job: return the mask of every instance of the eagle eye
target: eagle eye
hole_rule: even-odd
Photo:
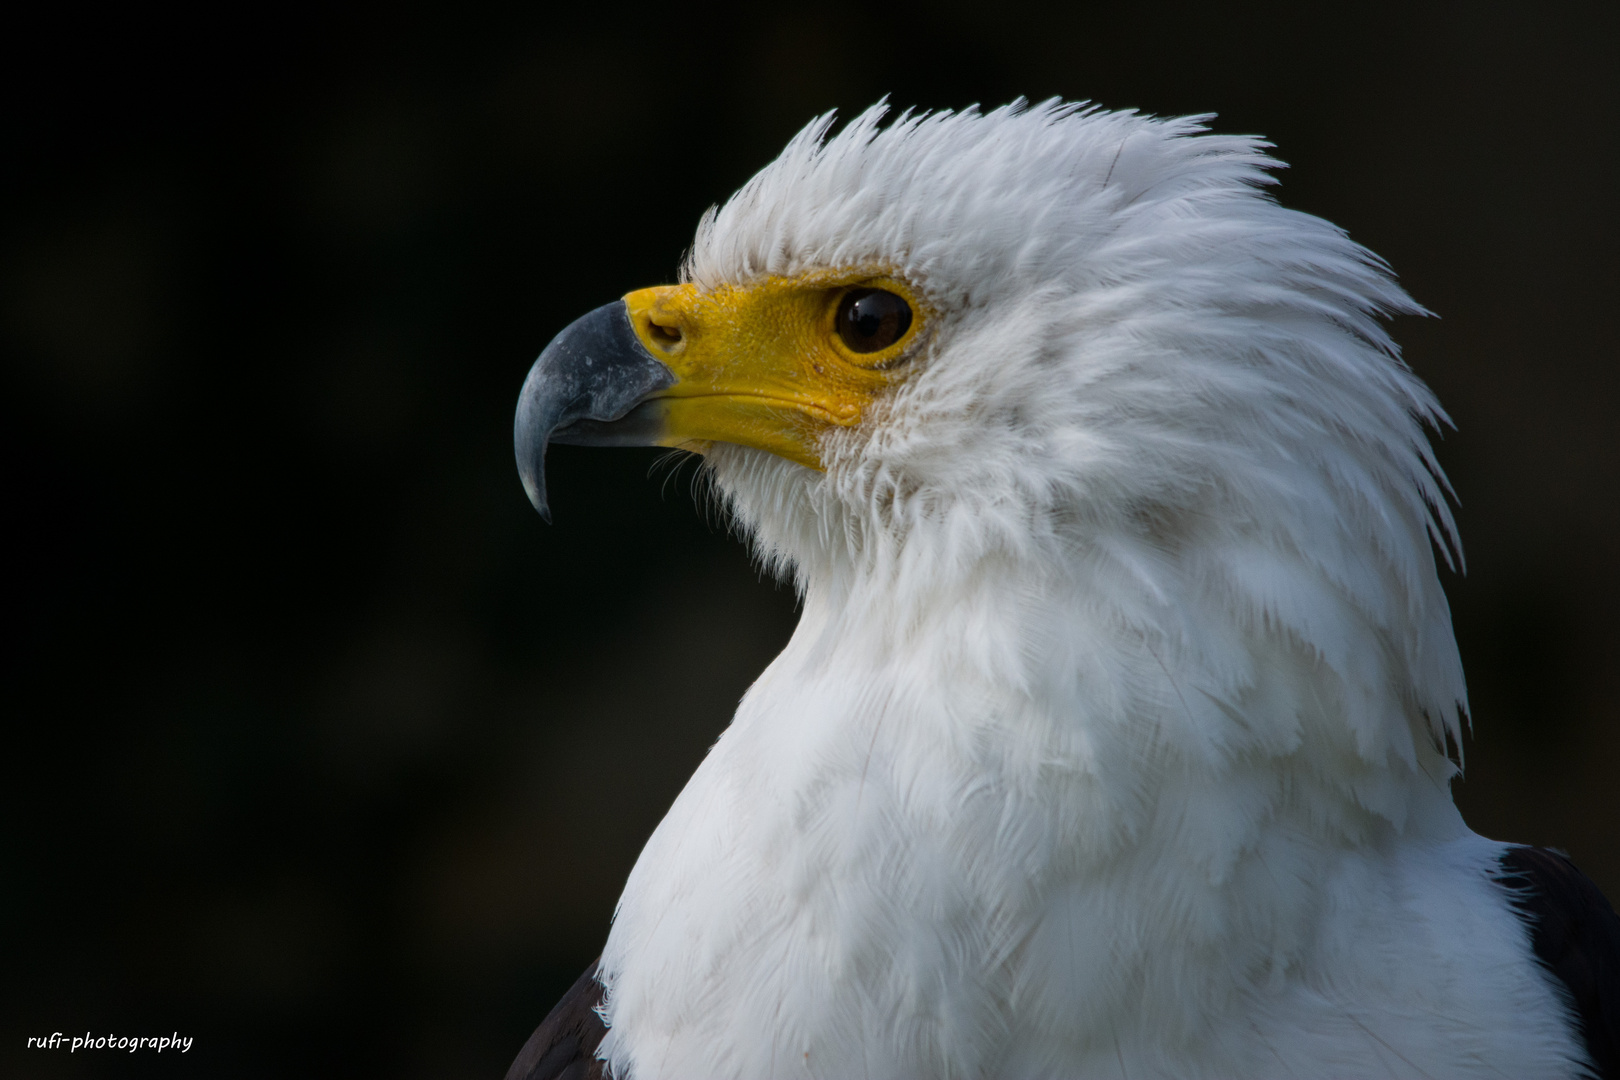
[[[903,298],[889,291],[868,288],[852,290],[841,301],[837,317],[838,334],[845,346],[855,353],[862,354],[880,351],[900,340],[910,327],[913,318],[910,306]]]

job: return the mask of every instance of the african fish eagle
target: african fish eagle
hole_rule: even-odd
[[[542,469],[547,442],[692,449],[761,560],[799,590],[801,621],[647,843],[627,882],[602,956],[535,1033],[508,1077],[636,1080],[1074,1080],[1080,1078],[1620,1077],[1620,922],[1593,885],[1558,854],[1480,838],[1463,823],[1449,792],[1467,703],[1437,560],[1457,557],[1447,486],[1423,427],[1446,419],[1433,395],[1401,361],[1383,318],[1419,310],[1381,260],[1331,224],[1274,202],[1265,141],[1206,133],[1207,117],[1164,119],[1059,102],[884,118],[880,104],[829,137],[830,116],[815,121],[724,205],[703,215],[678,285],[636,290],[565,328],[532,365],[515,418],[516,457],[530,500],[550,519]]]

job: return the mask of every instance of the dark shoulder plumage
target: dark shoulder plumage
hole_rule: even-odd
[[[596,1052],[607,1030],[596,1010],[602,999],[602,988],[596,979],[597,963],[593,962],[530,1036],[506,1075],[506,1080],[606,1080],[605,1064],[596,1058]]]
[[[1572,1011],[1600,1080],[1620,1080],[1620,918],[1595,884],[1561,854],[1536,847],[1512,847],[1501,856],[1501,882],[1508,887],[1512,905],[1530,926],[1533,949],[1542,963],[1567,988]]]

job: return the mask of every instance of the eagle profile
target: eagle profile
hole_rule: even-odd
[[[649,841],[627,882],[603,956],[532,1036],[510,1078],[614,1077],[619,1080],[1510,1077],[1620,1076],[1620,922],[1593,885],[1558,854],[1484,839],[1467,829],[1449,795],[1467,696],[1435,558],[1458,559],[1446,484],[1423,429],[1446,419],[1429,390],[1403,365],[1382,319],[1419,310],[1379,259],[1327,222],[1275,203],[1265,142],[1205,133],[1206,116],[1167,120],[1054,102],[883,119],[878,105],[830,137],[823,117],[723,206],[704,215],[678,285],[639,290],[580,319],[547,346],[525,382],[514,427],[519,468],[532,502],[549,517],[542,466],[548,442],[694,449],[761,559],[800,591],[801,621]]]

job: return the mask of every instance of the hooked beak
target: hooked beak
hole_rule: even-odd
[[[514,421],[514,443],[519,474],[530,501],[548,524],[551,519],[544,477],[544,454],[550,442],[580,445],[648,445],[655,442],[662,427],[656,402],[643,400],[675,384],[676,376],[644,347],[632,327],[626,302],[622,299],[593,310],[567,327],[548,344],[530,369],[522,389]]]

